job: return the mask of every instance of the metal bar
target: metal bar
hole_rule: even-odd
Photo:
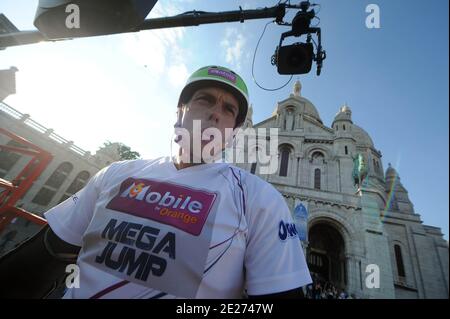
[[[32,156],[35,156],[39,154],[37,151],[27,149],[23,149],[23,148],[6,145],[0,145],[0,150],[7,150],[11,152],[19,153]]]
[[[29,44],[42,42],[43,41],[47,41],[47,38],[43,34],[36,30],[31,31],[22,31],[6,34],[0,34],[0,49],[13,46]]]
[[[15,179],[19,180],[23,177],[26,177],[20,184],[17,190],[16,190],[8,201],[8,204],[12,206],[26,193],[33,183],[40,175],[45,169],[50,162],[53,157],[49,154],[44,154],[38,157],[39,163],[33,170],[29,176],[25,176],[25,173],[27,173],[33,163],[34,162],[30,162]]]
[[[43,226],[46,222],[45,219],[14,206],[19,199],[25,194],[35,181],[45,169],[53,157],[49,152],[45,151],[23,138],[0,127],[0,133],[4,134],[12,139],[25,145],[32,149],[37,150],[37,154],[35,154],[25,167],[13,181],[11,184],[15,187],[6,190],[1,193],[0,210],[0,232],[17,216],[19,216]],[[12,147],[13,150],[19,153],[28,153],[33,151],[31,150],[26,150],[19,147]],[[11,149],[11,147],[6,147],[6,149]]]
[[[24,138],[23,138],[8,131],[6,129],[0,128],[0,134],[2,134],[6,135],[12,139],[16,140],[17,141],[22,144],[26,145],[26,146],[36,150],[42,153],[48,153],[48,152],[42,149]]]
[[[11,189],[14,188],[14,184],[8,181],[1,178],[0,179],[0,187],[7,188]]]
[[[243,10],[220,12],[216,13],[210,12],[193,11],[192,13],[186,13],[171,17],[167,17],[150,19],[145,20],[141,25],[137,27],[135,31],[139,31],[151,29],[178,27],[197,26],[201,24],[207,24],[228,22],[232,22],[256,19],[275,18],[279,21],[281,21],[285,14],[285,8],[282,4],[278,6],[267,8],[252,10]]]
[[[14,217],[15,215],[11,213],[6,213],[4,214],[0,213],[0,233],[2,232],[11,221]]]
[[[0,101],[0,110],[4,112],[10,116],[16,119],[20,119],[23,115],[24,114],[20,112],[2,101]]]
[[[144,30],[166,28],[178,27],[197,26],[203,24],[207,24],[229,22],[243,22],[247,20],[271,18],[275,18],[277,23],[281,23],[286,11],[286,7],[290,7],[283,4],[279,4],[274,7],[250,10],[240,10],[220,12],[212,12],[194,11],[177,15],[176,16],[150,19],[146,19],[142,24],[128,32],[135,32]],[[6,34],[0,34],[0,50],[12,46],[22,45],[36,43],[44,41],[56,41],[72,39],[72,38],[48,39],[36,29],[31,31],[23,31]],[[97,34],[101,36],[106,34]]]
[[[46,219],[43,218],[35,214],[29,212],[20,208],[16,207],[11,207],[9,211],[10,212],[16,216],[21,217],[22,217],[39,225],[46,225],[47,223]]]

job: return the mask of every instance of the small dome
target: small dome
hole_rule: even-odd
[[[370,147],[374,148],[374,145],[372,140],[367,132],[360,127],[354,124],[353,123],[352,130],[352,134],[354,137],[357,143],[358,144],[362,146]]]
[[[338,113],[335,117],[333,122],[338,121],[346,120],[347,121],[351,121],[351,116],[347,115],[349,114],[343,113]]]
[[[395,178],[395,177],[399,178],[398,175],[397,171],[391,166],[391,163],[389,163],[385,175],[387,179],[390,178]]]
[[[343,104],[345,105],[341,107],[339,111],[335,116],[333,123],[336,121],[346,120],[351,122],[351,117],[352,113],[350,108],[346,105],[348,104]]]
[[[403,201],[409,201],[406,188],[403,186],[400,180],[400,177],[398,173],[391,165],[391,163],[389,163],[385,175],[386,185],[386,189],[389,193],[393,188],[395,190],[397,199],[401,199]]]
[[[340,112],[344,112],[342,113],[349,112],[351,115],[351,110],[348,106],[347,104],[343,104],[345,105],[340,108]]]

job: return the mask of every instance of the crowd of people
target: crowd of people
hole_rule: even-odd
[[[357,299],[355,294],[350,294],[343,289],[339,289],[332,283],[319,278],[315,276],[311,276],[313,277],[313,283],[306,286],[305,297],[308,299]]]

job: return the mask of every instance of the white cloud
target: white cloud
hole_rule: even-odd
[[[181,13],[179,8],[177,5],[173,5],[173,1],[170,2],[166,1],[162,4],[162,1],[158,1],[153,8],[147,18],[156,18],[160,17],[171,16]]]
[[[138,34],[126,35],[124,37],[124,47],[127,54],[138,64],[144,66],[152,72],[158,75],[162,74],[166,61],[166,46],[155,33],[147,31]]]
[[[123,46],[125,51],[137,64],[145,67],[155,76],[159,77],[168,76],[169,83],[178,88],[181,77],[175,75],[187,73],[186,60],[181,44],[183,40],[185,32],[185,28],[168,28],[166,29],[148,30],[130,34],[123,35]],[[175,5],[168,3],[162,5],[158,2],[147,18],[152,18],[170,16],[181,13],[181,10]]]
[[[181,90],[181,89],[185,83],[189,75],[188,71],[185,65],[183,64],[176,64],[178,65],[174,65],[170,66],[168,73],[169,79],[172,85],[176,88]]]
[[[245,50],[245,45],[247,40],[243,34],[238,32],[237,28],[227,28],[225,32],[225,37],[220,43],[223,48],[225,48],[225,61],[233,66],[239,71],[241,67],[242,57],[243,53]]]

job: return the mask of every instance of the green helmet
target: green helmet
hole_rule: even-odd
[[[245,120],[247,113],[249,101],[247,86],[241,77],[233,71],[227,68],[219,66],[205,66],[194,72],[188,79],[180,95],[178,103],[178,107],[180,107],[182,103],[187,103],[195,92],[197,90],[206,86],[218,86],[230,92],[235,96],[239,103],[239,113],[236,120],[236,127],[240,126]]]

